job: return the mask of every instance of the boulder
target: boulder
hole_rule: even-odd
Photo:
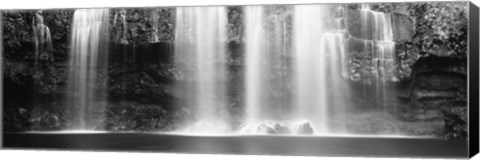
[[[272,127],[266,124],[261,124],[263,125],[258,126],[257,131],[258,133],[273,134],[278,134],[278,131],[277,131]]]
[[[311,122],[301,122],[301,123],[289,121],[282,121],[266,120],[264,121],[244,123],[241,127],[240,126],[239,133],[256,134],[295,134],[293,135],[300,134],[313,134],[314,130],[310,123]]]
[[[278,124],[275,124],[274,128],[278,134],[290,134],[291,132],[288,126],[282,124],[276,123]]]
[[[298,130],[298,134],[303,134],[310,135],[314,133],[314,130],[310,122],[306,122],[304,123],[299,125]]]

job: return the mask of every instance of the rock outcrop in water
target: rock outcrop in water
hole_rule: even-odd
[[[265,134],[286,135],[311,135],[315,134],[315,132],[311,122],[307,121],[284,121],[264,120],[266,121],[248,122],[247,122],[241,125],[240,126],[238,133],[243,134]]]
[[[306,122],[304,123],[299,125],[298,129],[298,133],[300,134],[304,134],[309,135],[314,134],[314,130],[310,123],[311,122]]]

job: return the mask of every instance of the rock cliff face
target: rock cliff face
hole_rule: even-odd
[[[399,43],[403,43],[411,41],[414,36],[415,32],[414,27],[415,29],[415,26],[413,20],[408,16],[403,14],[397,13],[392,13],[392,18],[393,34],[395,42]]]
[[[45,94],[61,92],[68,80],[66,77],[68,73],[67,65],[69,54],[69,38],[74,10],[44,10],[42,14],[45,25],[51,29],[54,61],[41,61],[37,70],[32,70],[35,50],[33,36],[32,21],[35,16],[35,11],[12,11],[4,13],[4,50],[6,78],[12,79],[12,83],[24,84],[33,85]],[[111,66],[110,75],[121,76],[120,72],[129,71],[152,71],[161,68],[172,61],[174,33],[175,29],[175,8],[120,8],[110,10],[111,30],[110,60]],[[347,7],[346,24],[349,36],[348,41],[348,49],[353,61],[359,61],[361,67],[369,64],[361,62],[370,62],[372,53],[364,52],[372,50],[371,46],[363,44],[365,40],[372,40],[372,23],[362,22],[361,14],[359,8]],[[241,7],[229,7],[228,11],[229,19],[228,32],[229,64],[233,70],[243,65],[243,55],[242,51],[243,41],[243,11]],[[414,34],[414,28],[411,16],[392,12],[392,21],[394,40],[398,44],[396,51],[396,55],[408,54],[410,59],[404,61],[414,61],[414,48],[408,46],[404,43],[411,42]],[[277,19],[287,25],[286,32],[291,25],[291,13],[287,7],[278,6],[273,8],[280,12],[271,11],[267,17]],[[409,71],[398,72],[399,77],[408,78]],[[372,14],[367,14],[368,20],[372,21]],[[405,70],[409,70],[408,63]],[[25,81],[21,80],[22,75]],[[173,77],[163,77],[168,79]]]
[[[466,59],[457,59],[445,57],[430,56],[428,57],[421,57],[414,66],[414,74],[410,97],[411,99],[411,107],[404,117],[409,120],[423,120],[440,119],[444,120],[445,126],[446,138],[459,139],[465,139],[467,131],[466,124],[468,118],[467,115],[467,88]]]
[[[362,39],[369,40],[374,40],[375,31],[373,29],[375,24],[373,20],[373,13],[363,13],[359,9],[355,9],[349,8],[347,14],[347,26],[348,32],[351,36]],[[401,43],[411,41],[415,33],[414,28],[415,27],[411,17],[403,14],[397,13],[391,13],[391,24],[392,22],[394,41]],[[362,14],[366,15],[366,17],[362,17]]]

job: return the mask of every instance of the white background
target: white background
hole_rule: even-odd
[[[345,1],[335,0],[252,0],[162,0],[77,0],[0,0],[0,9],[37,9],[60,8],[84,8],[107,7],[141,7],[164,6],[181,6],[214,5],[235,5],[258,4],[287,4],[310,3],[347,3],[370,2],[417,2],[419,1],[407,0],[398,1],[390,0],[349,0]],[[119,160],[134,159],[140,160],[147,159],[176,159],[209,160],[221,160],[225,159],[240,160],[246,159],[287,160],[306,159],[304,160],[323,159],[330,159],[334,160],[339,159],[374,159],[372,158],[332,157],[316,157],[282,156],[263,156],[241,155],[218,155],[196,154],[175,154],[153,153],[125,152],[105,152],[67,151],[21,150],[0,150],[0,159],[14,159],[18,160],[23,159],[35,160],[40,159],[46,159],[50,160],[59,159],[72,159],[91,160],[100,159],[98,160],[115,159]],[[399,158],[380,158],[383,159],[401,159]],[[480,159],[479,154],[474,159]],[[479,2],[475,2],[478,6]]]

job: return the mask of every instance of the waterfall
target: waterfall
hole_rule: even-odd
[[[42,15],[42,11],[37,11],[35,14],[34,22],[33,27],[33,36],[35,47],[35,64],[38,64],[38,60],[40,59],[45,60],[52,60],[54,59],[52,51],[53,51],[52,46],[51,34],[49,28],[49,27],[44,24],[44,20]]]
[[[332,133],[332,125],[330,121],[344,112],[348,95],[347,84],[341,76],[346,74],[345,64],[345,31],[340,24],[342,20],[335,17],[332,10],[337,9],[343,12],[343,9],[325,5],[296,5],[294,15],[294,56],[295,60],[294,71],[294,91],[294,103],[295,113],[298,119],[304,119],[311,122],[316,134],[327,134]],[[342,126],[338,122],[335,126]]]
[[[366,34],[372,34],[372,40],[364,40],[365,45],[370,45],[372,49],[371,51],[366,51],[372,53],[372,64],[374,69],[373,74],[375,82],[376,97],[378,97],[378,105],[386,106],[386,100],[388,96],[387,82],[392,79],[387,76],[391,74],[389,70],[391,70],[395,62],[394,58],[395,44],[393,40],[393,32],[392,28],[391,15],[386,13],[373,11],[369,8],[371,7],[367,4],[361,4],[362,20],[362,27],[371,27],[372,33],[363,33]],[[374,24],[368,24],[372,22]]]
[[[246,96],[246,117],[247,121],[258,121],[263,116],[261,111],[265,104],[265,86],[266,81],[264,76],[262,76],[266,74],[264,69],[266,64],[261,62],[265,62],[267,58],[265,52],[266,52],[265,45],[265,37],[262,25],[263,25],[263,6],[245,6],[245,35],[246,43],[245,62],[246,72],[245,70],[246,93],[245,98]]]
[[[245,85],[244,122],[237,131],[232,128],[227,92],[227,80],[229,74],[227,68],[227,7],[180,7],[176,9],[175,42],[175,50],[174,63],[178,76],[175,84],[176,108],[188,112],[188,116],[176,131],[194,133],[223,133],[235,131],[242,133],[271,133],[312,134],[321,135],[343,133],[347,132],[347,125],[341,121],[350,105],[349,69],[347,49],[349,45],[346,17],[347,13],[344,5],[295,5],[278,13],[274,6],[246,6],[244,10],[245,56],[244,67],[245,71],[244,76]],[[91,113],[94,107],[100,107],[105,100],[105,81],[107,61],[106,36],[101,33],[108,33],[108,10],[93,10],[79,10],[75,11],[72,36],[71,67],[69,89],[71,105],[76,108],[77,117],[73,118],[76,127],[89,129],[101,127],[93,121],[101,121],[102,113]],[[369,53],[371,60],[377,93],[381,94],[381,104],[385,105],[387,75],[393,63],[394,45],[390,14],[370,10],[366,4],[360,10],[363,23],[361,27],[372,27],[362,40],[373,49]],[[126,31],[125,12],[121,11],[120,16],[124,34],[121,39],[125,39]],[[158,29],[158,16],[153,11],[153,26]],[[157,42],[159,37],[153,37],[152,42]],[[159,32],[154,28],[155,36]]]
[[[128,29],[127,27],[128,25],[126,21],[126,11],[125,9],[121,9],[118,11],[116,11],[114,17],[113,22],[113,26],[115,26],[117,25],[117,21],[120,20],[121,25],[116,27],[119,28],[121,28],[121,34],[118,34],[117,36],[119,43],[124,44],[129,44],[128,40],[127,39],[127,35]],[[118,18],[119,16],[120,18],[120,19]]]
[[[293,9],[287,10],[285,15],[274,14],[265,19],[265,10],[272,8],[261,6],[246,6],[245,11],[245,59],[246,102],[245,109],[245,122],[240,128],[240,133],[250,133],[259,134],[273,132],[283,132],[293,134],[311,134],[308,128],[315,130],[315,134],[326,134],[344,132],[345,126],[341,124],[330,125],[330,119],[344,116],[347,105],[348,91],[347,81],[348,73],[346,47],[346,40],[347,34],[343,6],[317,5],[296,5]],[[285,22],[281,23],[278,18],[286,15],[293,10],[292,33],[293,37],[286,36],[288,29]],[[286,110],[281,105],[272,103],[275,101],[272,94],[280,92],[293,92],[282,97],[289,106]],[[268,76],[281,72],[280,81]],[[289,86],[289,83],[293,83],[291,89],[281,90],[279,86]],[[292,50],[287,49],[288,43],[288,37],[292,40]],[[285,58],[290,56],[292,60],[288,60]],[[293,61],[291,66],[289,62]]]
[[[159,20],[160,16],[156,13],[156,10],[155,10],[151,12],[151,15],[152,27],[154,31],[153,36],[150,41],[153,43],[155,43],[159,42],[159,36],[158,38],[159,30]]]
[[[291,23],[289,19],[291,7],[265,6],[246,6],[244,11],[245,15],[245,20],[244,24],[245,32],[245,60],[244,64],[245,68],[245,106],[245,119],[239,130],[240,133],[249,133],[260,134],[268,132],[264,129],[266,126],[273,127],[280,123],[290,126],[289,120],[290,116],[289,112],[290,108],[288,94],[288,58],[289,46],[289,31],[287,26]],[[279,8],[285,12],[278,12]]]
[[[70,69],[68,87],[68,106],[73,108],[72,122],[70,122],[73,129],[101,129],[103,117],[102,108],[105,102],[107,71],[108,63],[107,59],[108,57],[109,9],[79,9],[74,12],[71,38],[70,63]]]
[[[184,72],[185,78],[176,84],[177,92],[183,94],[186,98],[178,102],[177,105],[193,109],[193,117],[185,122],[186,127],[183,130],[187,132],[204,133],[212,133],[225,132],[231,129],[228,123],[229,114],[226,109],[227,105],[226,100],[226,75],[227,77],[226,63],[227,11],[225,7],[180,7],[176,9],[175,54],[175,67]]]

